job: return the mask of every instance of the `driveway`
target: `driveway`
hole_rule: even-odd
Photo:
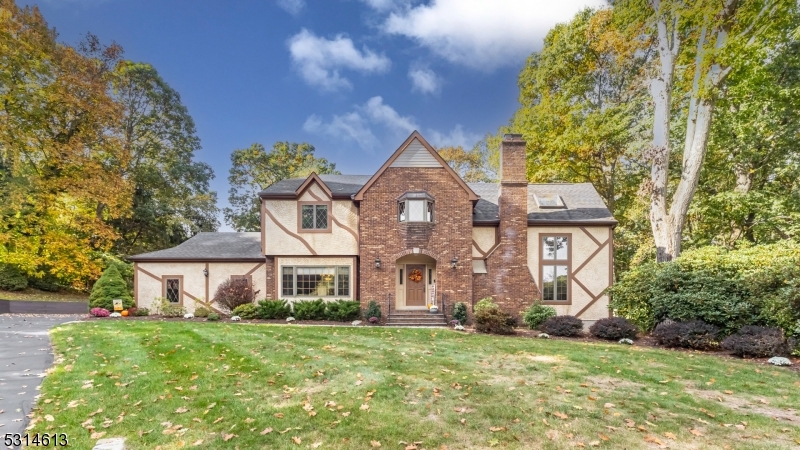
[[[27,423],[26,416],[30,411],[39,392],[40,385],[46,369],[52,365],[54,359],[48,334],[49,329],[61,323],[80,319],[83,315],[44,315],[22,314],[0,314],[0,436],[10,433],[22,433]],[[4,444],[0,440],[0,448],[5,448]]]

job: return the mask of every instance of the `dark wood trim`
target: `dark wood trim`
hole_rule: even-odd
[[[586,305],[577,313],[576,312],[575,317],[579,317],[582,314],[601,298],[603,297],[604,293],[601,293],[593,297],[592,300]]]
[[[184,275],[164,275],[162,278],[162,297],[166,299],[166,293],[167,285],[166,287],[167,280],[172,279],[179,279],[179,300],[178,304],[182,306],[184,305],[183,298],[185,294],[184,289]]]
[[[138,309],[139,304],[138,297],[139,292],[138,287],[138,273],[139,269],[138,267],[138,263],[134,263],[134,300],[135,305]]]
[[[353,236],[358,246],[359,238],[356,232],[350,228],[340,222],[335,216],[333,212],[332,202],[328,202],[332,204],[329,208],[329,223],[331,221],[341,228],[348,232]],[[325,202],[313,193],[312,191],[307,192],[316,200],[320,202]]]
[[[613,234],[613,228],[609,228],[609,235],[608,240],[610,243],[608,250],[609,260],[608,262],[609,266],[609,276],[608,287],[612,286],[614,281],[614,257]],[[610,318],[614,315],[610,307],[607,312]]]
[[[260,263],[247,272],[245,275],[250,276],[257,270],[261,267],[265,265],[265,262],[260,262]]]
[[[332,233],[332,201],[297,201],[297,233]],[[327,228],[323,229],[302,229],[302,206],[306,206],[309,205],[327,205]],[[316,223],[316,212],[314,212],[314,219]]]
[[[306,241],[300,236],[290,231],[273,216],[269,210],[265,208],[265,212],[268,217],[283,231],[293,237],[301,241],[311,253],[311,254],[315,256],[317,255],[314,249],[310,245],[307,241]],[[297,255],[300,256],[308,256],[306,255]]]
[[[609,241],[605,241],[585,260],[581,264],[578,268],[573,271],[573,275],[576,274],[582,269],[590,262],[592,261],[595,256],[607,246],[608,242]]]
[[[554,220],[533,220],[529,219],[527,222],[529,226],[615,226],[619,223],[615,220],[604,220],[592,221],[578,220],[574,221]]]
[[[138,271],[139,271],[149,276],[157,281],[161,282],[163,281],[162,278],[155,275],[151,273],[146,270],[139,267],[137,267]]]
[[[414,139],[418,139],[423,146],[428,150],[446,171],[467,193],[470,201],[476,202],[479,198],[460,177],[433,148],[421,135],[418,131],[414,130],[411,134],[401,145],[380,168],[354,196],[353,200],[362,202],[364,194],[391,165]]]
[[[475,240],[473,238],[472,243],[473,245],[476,250],[484,257],[486,256],[486,252],[481,249],[481,248]]]
[[[205,280],[205,300],[210,303],[209,292],[210,287],[209,285],[210,281],[209,280],[209,276],[204,276]],[[210,276],[209,268],[209,264],[207,261],[205,264],[205,270]]]
[[[323,190],[330,199],[332,197],[332,193],[325,183],[321,179],[315,172],[312,172],[306,179],[298,188],[295,192],[296,197],[300,197],[303,193],[313,182],[317,182],[317,183]]]
[[[596,239],[584,226],[580,226],[579,228],[593,241],[594,241],[596,245],[600,246],[601,244],[601,242]]]
[[[266,253],[266,249],[264,220],[265,220],[265,209],[266,207],[263,197],[260,201],[260,217],[261,239],[261,253],[262,255]]]
[[[201,301],[196,297],[182,289],[182,290],[181,294],[189,298],[198,303],[201,303]],[[183,289],[183,286],[182,287]]]
[[[572,281],[574,280],[572,272],[572,252],[574,244],[572,233],[538,233],[539,261],[539,280],[542,299],[543,303],[554,305],[572,305]],[[544,283],[543,274],[545,262],[549,265],[567,265],[567,301],[549,300],[544,300],[543,296],[544,288]],[[543,237],[566,237],[568,244],[566,260],[545,260],[544,257]]]
[[[595,294],[590,291],[585,285],[576,278],[573,278],[573,281],[577,284],[591,297],[595,297]]]

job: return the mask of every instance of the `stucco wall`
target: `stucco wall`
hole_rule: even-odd
[[[183,276],[183,304],[188,312],[193,312],[199,304],[194,299],[204,302],[212,299],[220,283],[234,275],[245,275],[252,271],[251,275],[253,284],[256,290],[260,291],[255,298],[265,298],[268,291],[267,276],[267,268],[264,263],[254,262],[232,262],[228,263],[214,262],[209,263],[199,262],[138,262],[136,272],[136,295],[137,305],[154,311],[156,305],[155,298],[163,296],[163,282],[147,274],[148,273],[162,279],[167,276]],[[202,272],[208,263],[209,275],[207,279]],[[211,305],[217,307],[216,302]]]
[[[588,227],[529,227],[528,232],[528,264],[537,285],[541,287],[541,279],[539,259],[540,251],[541,234],[571,234],[572,280],[568,288],[571,294],[571,304],[567,305],[551,302],[546,303],[555,307],[559,315],[576,315],[583,310],[591,301],[593,297],[600,294],[611,284],[611,254],[612,250],[611,229],[607,227]],[[579,315],[580,319],[592,321],[608,316],[608,297],[604,295]],[[586,288],[589,292],[584,289],[581,284]]]
[[[331,227],[329,232],[308,232],[298,228],[298,201],[332,201],[317,184],[313,182],[298,200],[264,200],[265,213],[263,218],[264,234],[264,250],[266,255],[358,255],[358,209],[351,200],[333,200],[331,206]]]
[[[300,301],[320,298],[315,296],[311,297],[289,297],[281,295],[282,291],[282,279],[281,275],[283,266],[346,266],[350,267],[350,296],[337,296],[323,298],[326,300],[351,299],[356,299],[357,275],[357,269],[354,257],[275,257],[276,264],[275,269],[278,298],[285,299],[291,303],[296,300]]]
[[[472,254],[473,258],[480,258],[485,256],[485,253],[489,251],[495,244],[496,241],[497,227],[472,227],[472,240],[473,238]]]

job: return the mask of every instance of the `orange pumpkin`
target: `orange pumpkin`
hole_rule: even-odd
[[[128,310],[123,310],[121,313],[122,316],[127,317],[129,314]]]

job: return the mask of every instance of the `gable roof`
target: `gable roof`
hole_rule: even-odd
[[[264,261],[264,256],[261,250],[261,232],[200,232],[177,246],[167,249],[132,256],[127,259],[135,262],[158,261],[229,261]]]
[[[476,202],[479,198],[466,182],[464,182],[461,178],[446,162],[421,135],[418,131],[414,130],[411,134],[380,168],[364,185],[352,198],[357,201],[363,200],[363,195],[371,186],[392,164],[406,149],[416,138],[422,145],[439,163],[452,178],[467,192],[470,201]]]
[[[544,225],[581,224],[614,225],[618,224],[591,183],[552,183],[550,184],[528,184],[527,220],[529,225]],[[481,197],[473,211],[473,224],[481,224],[490,225],[499,223],[499,206],[500,185],[496,183],[469,183],[470,187]],[[534,195],[541,195],[552,194],[560,196],[564,203],[565,208],[561,209],[539,208]]]
[[[296,189],[295,193],[297,197],[300,197],[303,193],[312,183],[316,182],[320,187],[326,193],[329,198],[332,198],[332,192],[327,186],[319,177],[316,172],[312,172],[300,186]]]
[[[353,195],[357,193],[371,177],[371,175],[333,175],[323,174],[316,177],[322,181],[331,193],[332,198],[337,199],[344,199],[351,200]],[[259,197],[267,199],[295,199],[298,195],[298,190],[302,184],[308,180],[308,178],[292,178],[279,181],[260,192]]]

